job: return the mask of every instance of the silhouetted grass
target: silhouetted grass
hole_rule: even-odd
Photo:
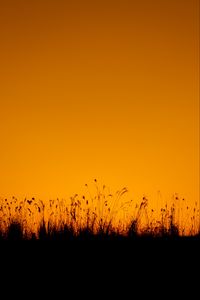
[[[181,239],[185,238],[196,239],[200,239],[199,210],[196,203],[193,209],[186,208],[184,213],[180,205],[181,200],[176,195],[175,200],[169,208],[166,204],[155,219],[154,209],[148,210],[148,199],[144,197],[139,205],[134,206],[133,201],[126,201],[122,198],[127,192],[126,187],[112,195],[105,185],[100,189],[95,179],[95,193],[91,193],[87,184],[86,187],[87,191],[86,195],[80,196],[76,194],[67,201],[56,199],[44,204],[41,200],[31,199],[19,200],[14,197],[10,200],[6,199],[1,200],[0,205],[0,240],[41,240],[45,241],[92,240],[136,240],[147,239],[151,240],[160,239]],[[182,214],[182,219],[180,216],[180,211]]]
[[[9,225],[8,229],[6,233],[6,239],[11,240],[22,240],[22,239],[27,237],[24,235],[23,228],[21,223],[17,221],[11,221],[11,223]]]

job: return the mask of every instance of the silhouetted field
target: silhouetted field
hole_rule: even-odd
[[[155,284],[158,279],[165,283],[161,274],[165,274],[171,284],[176,283],[178,271],[184,278],[186,268],[190,270],[188,274],[194,274],[199,264],[200,242],[199,217],[199,210],[196,202],[194,207],[190,208],[185,201],[176,195],[170,206],[166,204],[155,212],[150,206],[148,200],[145,196],[138,204],[131,200],[127,200],[127,189],[125,188],[113,194],[104,186],[100,188],[95,180],[95,188],[92,193],[86,184],[87,193],[83,195],[75,195],[68,200],[58,199],[45,202],[34,198],[21,200],[16,198],[0,200],[0,247],[1,267],[3,278],[9,278],[10,274],[15,275],[22,271],[25,278],[27,274],[36,274],[42,283],[45,277],[49,277],[49,282],[53,282],[51,278],[59,277],[59,282],[65,279],[64,288],[68,277],[68,283],[73,284],[78,275],[80,281],[86,280],[85,287],[92,282],[108,284],[113,277],[121,283],[124,279],[126,283],[131,280],[130,287],[135,283],[140,284],[145,280],[151,279]]]
[[[156,213],[154,210],[148,207],[148,200],[145,196],[140,203],[135,205],[134,200],[126,201],[122,199],[127,192],[126,187],[112,195],[106,186],[100,188],[95,179],[95,193],[92,194],[86,184],[87,194],[80,196],[76,194],[67,201],[58,199],[54,200],[50,200],[46,203],[36,198],[20,200],[14,197],[11,199],[0,199],[0,240],[17,241],[25,240],[36,241],[36,240],[45,241],[118,241],[122,242],[131,241],[178,240],[200,240],[200,235],[199,210],[196,202],[194,208],[190,208],[185,204],[185,200],[180,198],[176,195],[173,202],[170,207],[167,204]]]

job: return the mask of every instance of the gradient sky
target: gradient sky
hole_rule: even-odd
[[[95,178],[115,189],[128,186],[133,197],[147,195],[153,200],[159,189],[166,199],[176,192],[188,199],[191,203],[199,198],[199,41],[199,0],[87,1],[39,0],[0,0],[0,137],[1,141],[0,154],[0,195],[5,196],[14,195],[19,196],[62,197],[78,192],[85,183],[89,183]]]

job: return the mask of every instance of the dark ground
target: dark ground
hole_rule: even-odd
[[[29,289],[25,296],[32,297],[34,292],[38,298],[43,294],[47,298],[48,293],[50,298],[54,291],[56,299],[89,299],[87,298],[96,299],[100,298],[103,299],[110,295],[110,299],[155,299],[156,296],[160,299],[182,299],[181,292],[186,295],[186,290],[189,291],[189,296],[185,298],[194,299],[193,293],[198,295],[199,288],[200,252],[200,240],[196,238],[162,239],[152,239],[143,238],[135,240],[126,239],[116,240],[91,240],[85,241],[81,240],[65,241],[1,241],[0,246],[1,270],[1,275],[4,281],[0,280],[2,289],[5,283],[9,283],[10,288],[7,289],[7,293],[13,289],[9,282],[17,282],[18,284],[15,290],[20,296],[24,286]],[[179,296],[175,296],[177,292]]]

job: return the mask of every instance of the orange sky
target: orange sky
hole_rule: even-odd
[[[124,186],[129,187],[130,193],[135,199],[145,194],[153,200],[159,189],[167,200],[176,192],[188,199],[191,203],[199,198],[199,46],[199,15],[198,0],[86,1],[41,0],[0,0],[0,136],[1,140],[0,155],[0,195],[7,196],[65,197],[79,191],[85,183],[90,183],[95,177],[115,190]]]

